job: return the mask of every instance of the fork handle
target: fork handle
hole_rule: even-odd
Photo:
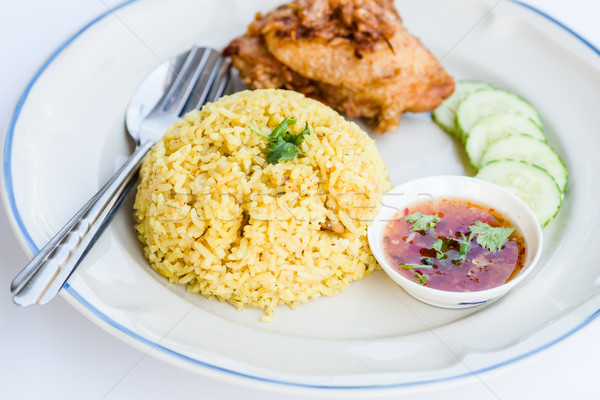
[[[137,146],[135,150],[128,160],[96,194],[85,204],[35,256],[12,281],[11,288],[14,302],[22,307],[34,304],[45,304],[55,296],[63,286],[74,270],[96,241],[123,203],[129,192],[134,186],[138,170],[144,157],[152,146],[154,142],[146,142]]]

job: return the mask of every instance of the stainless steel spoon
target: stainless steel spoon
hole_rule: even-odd
[[[205,103],[217,100],[227,89],[230,79],[230,65],[216,50],[194,47],[189,51],[161,64],[145,78],[132,97],[126,112],[126,124],[127,130],[136,143],[136,148],[128,160],[86,205],[82,207],[13,280],[11,287],[14,302],[19,305],[44,304],[54,298],[106,227],[135,184],[138,170],[144,157],[157,140],[162,137],[167,128],[187,112],[200,107]]]

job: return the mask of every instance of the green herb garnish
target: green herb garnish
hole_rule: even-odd
[[[288,126],[296,123],[297,119],[294,117],[288,117],[283,120],[270,134],[266,134],[251,126],[250,129],[261,136],[269,140],[269,144],[267,154],[267,162],[270,164],[275,164],[279,162],[286,162],[295,160],[298,154],[305,154],[298,148],[304,141],[304,135],[310,135],[310,130],[307,122],[303,131],[296,135],[288,131]]]
[[[479,245],[495,253],[501,248],[511,234],[514,232],[515,228],[492,227],[486,223],[480,221],[476,221],[469,228],[472,234],[474,234]]]
[[[406,270],[411,270],[415,268],[423,268],[421,269],[433,268],[433,265],[429,265],[413,264],[399,264],[399,267]]]
[[[413,270],[413,268],[433,268],[433,266],[422,265],[412,264],[399,264],[399,267],[406,270]],[[421,285],[425,285],[428,281],[428,276],[423,274],[418,271],[413,271],[415,272],[414,276],[418,279]]]
[[[399,264],[399,267],[403,269],[411,271],[415,268],[425,269],[428,268],[433,268],[433,265],[428,265],[408,264]],[[423,274],[418,271],[414,271],[414,275],[419,281],[420,285],[425,285],[428,281],[428,276]]]
[[[428,276],[420,273],[417,271],[415,271],[415,278],[419,279],[419,282],[421,285],[425,285],[428,281]]]
[[[447,243],[443,240],[438,238],[433,244],[430,248],[436,251],[436,256],[438,260],[441,260],[447,256],[444,253],[448,251],[449,247]]]
[[[466,260],[468,254],[471,250],[471,242],[474,236],[472,231],[467,238],[464,233],[460,232],[461,240],[458,240],[459,246],[459,254],[457,258],[452,262],[458,266],[462,266]]]
[[[434,229],[436,225],[440,222],[440,218],[436,215],[429,215],[423,214],[419,212],[415,212],[405,217],[406,221],[412,224],[412,231],[423,231],[427,232]]]
[[[469,253],[471,249],[470,242],[469,243],[465,242],[466,243],[461,243],[459,247],[459,255],[456,259],[457,262],[462,265],[466,259],[467,254]]]

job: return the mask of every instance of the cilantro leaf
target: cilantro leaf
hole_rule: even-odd
[[[475,236],[477,243],[481,246],[495,253],[501,248],[511,234],[514,232],[515,228],[492,227],[486,223],[480,221],[476,221],[468,228]]]
[[[436,215],[429,215],[423,214],[419,212],[415,212],[405,217],[406,221],[413,224],[412,231],[427,231],[435,229],[436,224],[440,222],[440,218]]]
[[[466,243],[461,243],[459,247],[459,255],[456,259],[456,261],[462,264],[466,259],[467,254],[469,253],[471,249],[470,242],[468,243],[464,242]]]
[[[293,134],[289,132],[287,132],[282,136],[286,142],[291,143],[297,146],[301,145],[304,141],[304,136],[306,135],[310,135],[310,131],[308,123],[306,123],[304,130],[296,135]]]
[[[474,236],[474,234],[472,231],[467,238],[464,233],[461,232],[459,233],[462,239],[462,241],[466,243],[470,243],[472,240]]]
[[[266,134],[251,126],[250,129],[261,136],[269,140],[269,144],[267,154],[267,162],[270,164],[275,164],[279,162],[286,162],[295,160],[298,154],[303,154],[300,150],[298,146],[304,142],[304,136],[310,135],[310,130],[307,122],[305,128],[303,131],[296,135],[288,131],[288,126],[296,123],[297,119],[294,117],[286,117],[270,134]]]
[[[276,142],[272,141],[269,144],[269,150],[267,153],[267,161],[271,164],[275,164],[279,162],[284,162],[293,161],[300,152],[297,146],[291,143],[285,142],[285,140],[279,137]]]
[[[431,249],[432,249],[436,251],[436,256],[438,260],[441,260],[446,257],[444,253],[448,251],[449,247],[447,243],[443,240],[439,238],[432,244]]]
[[[294,117],[286,117],[273,131],[270,136],[272,140],[281,137],[287,133],[288,133],[288,126],[290,125],[294,125],[297,121],[298,120]]]
[[[464,233],[460,232],[461,240],[458,240],[459,246],[458,250],[459,254],[457,258],[453,261],[453,265],[461,266],[463,265],[469,252],[471,251],[471,242],[474,236],[472,231],[467,238]]]

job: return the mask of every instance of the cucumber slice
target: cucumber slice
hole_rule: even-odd
[[[490,146],[481,159],[481,165],[485,165],[494,161],[511,159],[517,161],[524,161],[528,163],[537,165],[547,171],[554,179],[558,185],[563,195],[567,185],[568,173],[564,163],[554,150],[545,142],[531,136],[525,135],[513,135],[497,141]]]
[[[456,108],[461,100],[463,100],[467,95],[476,90],[484,88],[491,88],[490,84],[478,81],[468,80],[462,80],[456,82],[455,90],[451,96],[444,100],[444,102],[433,111],[432,115],[435,122],[447,132],[458,137],[459,130],[456,121]]]
[[[562,203],[562,194],[556,182],[548,172],[539,166],[527,163],[523,161],[502,160],[491,162],[483,167],[475,177],[484,180],[494,183],[507,189],[519,197],[529,206],[536,216],[541,225],[544,226],[556,215]]]
[[[466,141],[468,135],[475,124],[484,117],[501,112],[512,112],[521,114],[531,119],[541,128],[543,127],[541,119],[535,108],[527,101],[513,93],[504,90],[493,88],[483,89],[471,93],[459,103],[456,113],[457,122],[463,141]]]
[[[498,140],[514,134],[527,134],[541,140],[545,140],[545,135],[538,125],[532,120],[522,115],[511,112],[502,112],[504,113],[493,114],[483,118],[476,123],[470,131],[466,141],[466,151],[473,166],[477,168],[481,166],[481,159],[484,153],[489,146]]]

